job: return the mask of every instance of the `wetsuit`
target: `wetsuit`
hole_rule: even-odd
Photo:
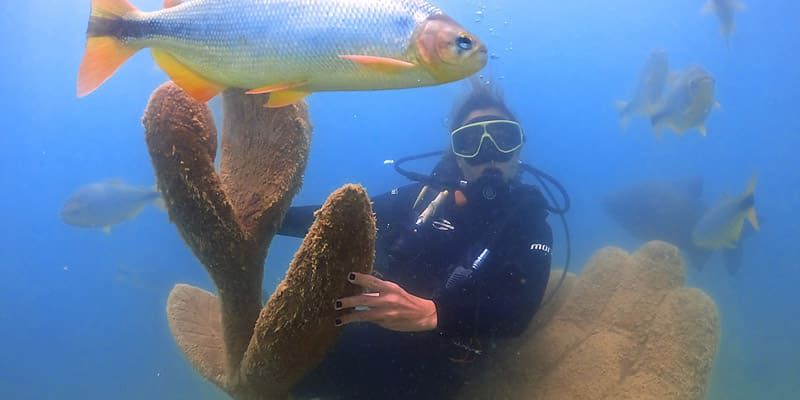
[[[493,339],[516,336],[523,332],[542,301],[550,271],[552,233],[547,221],[546,203],[539,191],[531,186],[514,183],[505,203],[482,208],[477,206],[457,206],[451,196],[425,224],[416,225],[419,212],[411,210],[422,187],[417,184],[406,186],[372,199],[377,221],[377,233],[375,272],[380,278],[395,282],[411,294],[433,300],[437,308],[438,326],[434,331],[415,333],[394,332],[369,323],[359,323],[346,326],[336,344],[321,365],[296,386],[294,394],[299,398],[350,399],[445,399],[453,397],[491,350]],[[278,234],[303,237],[313,221],[314,207],[291,207]],[[483,252],[483,260],[475,264]]]

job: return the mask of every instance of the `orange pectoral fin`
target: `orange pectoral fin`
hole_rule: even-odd
[[[171,8],[181,4],[182,2],[183,4],[183,0],[164,0],[164,8]]]
[[[248,94],[264,94],[277,92],[281,91],[285,91],[298,88],[307,84],[308,83],[307,79],[302,81],[286,82],[280,83],[266,86],[250,90],[245,93]]]
[[[82,62],[80,66],[77,85],[77,94],[79,98],[87,95],[94,91],[113,75],[120,66],[135,53],[138,49],[127,46],[115,38],[114,37],[91,37],[87,39],[86,51]]]
[[[162,50],[152,49],[153,56],[156,62],[167,74],[173,81],[197,101],[206,102],[221,92],[225,87],[209,80],[201,75],[193,71],[187,67],[170,54]]]
[[[269,99],[265,106],[265,107],[270,108],[279,108],[291,105],[297,103],[310,94],[310,92],[290,90],[284,90],[282,91],[276,91],[269,94]]]
[[[416,65],[410,62],[396,59],[382,57],[359,55],[339,55],[340,58],[352,61],[360,65],[373,70],[386,73],[399,73],[416,67]]]

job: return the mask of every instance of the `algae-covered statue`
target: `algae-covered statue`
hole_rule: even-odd
[[[169,83],[154,91],[144,117],[147,143],[170,217],[216,284],[217,295],[186,285],[176,285],[167,302],[169,325],[180,348],[199,373],[236,399],[287,399],[293,386],[323,360],[342,328],[334,326],[334,299],[356,294],[346,278],[350,271],[370,273],[374,260],[375,224],[368,196],[361,186],[347,185],[333,193],[318,212],[282,283],[263,307],[260,300],[263,265],[270,242],[301,183],[309,147],[310,129],[306,107],[301,104],[279,109],[264,109],[264,98],[230,90],[223,93],[224,111],[220,172],[215,172],[216,130],[209,109]],[[615,248],[599,251],[579,277],[570,277],[551,303],[541,310],[522,336],[499,344],[503,349],[477,380],[465,386],[459,398],[558,399],[702,399],[720,334],[715,305],[701,292],[683,287],[683,263],[675,247],[654,241],[631,256]]]
[[[174,84],[168,83],[154,91],[143,118],[147,142],[161,191],[166,201],[170,217],[187,243],[206,268],[218,290],[217,296],[189,285],[177,285],[170,295],[167,308],[170,327],[178,344],[194,367],[206,378],[236,399],[277,399],[286,397],[292,385],[320,360],[335,339],[339,328],[327,322],[334,317],[330,306],[335,298],[353,290],[346,280],[349,271],[370,272],[372,267],[375,228],[370,203],[362,187],[348,185],[333,193],[316,216],[316,221],[289,267],[288,274],[264,307],[261,303],[263,266],[269,244],[301,183],[309,148],[310,132],[306,106],[296,105],[275,110],[263,109],[264,97],[229,91],[223,94],[224,116],[220,172],[215,172],[216,130],[209,109],[191,98]]]

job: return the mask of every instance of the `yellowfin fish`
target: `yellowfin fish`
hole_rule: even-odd
[[[76,190],[66,202],[60,213],[61,220],[72,226],[87,228],[99,228],[108,234],[113,226],[133,218],[139,214],[146,205],[152,204],[161,209],[166,209],[159,191],[152,188],[138,187],[129,185],[119,180],[111,180],[84,185]]]
[[[649,117],[660,99],[667,82],[669,71],[669,62],[667,53],[662,50],[654,50],[650,55],[640,75],[638,83],[632,99],[628,102],[622,101],[616,101],[616,108],[620,116],[622,129],[625,129],[633,116],[637,115]]]
[[[755,208],[755,192],[756,180],[753,176],[745,192],[736,198],[725,196],[706,212],[696,225],[692,233],[693,242],[700,247],[709,249],[734,248],[741,238],[744,222],[746,218],[755,230],[760,230]]]
[[[427,86],[455,81],[470,76],[484,67],[487,61],[487,49],[481,41],[436,7],[424,0],[195,0],[185,1],[167,0],[163,11],[140,12],[125,0],[92,0],[86,52],[78,75],[77,96],[85,96],[98,88],[130,57],[140,49],[150,48],[156,62],[174,82],[199,101],[207,101],[226,88],[241,88],[252,94],[271,93],[267,107],[281,107],[295,103],[312,92],[393,89]]]
[[[695,128],[704,136],[707,134],[705,122],[713,107],[720,107],[715,98],[715,80],[710,74],[698,66],[693,66],[676,76],[673,86],[651,116],[651,124],[658,137],[663,126],[670,127],[676,134],[681,134],[690,129]]]
[[[728,40],[735,31],[736,28],[734,18],[736,12],[740,12],[745,10],[745,5],[738,0],[708,0],[703,9],[703,13],[714,13],[718,18],[720,22],[720,30],[723,37]]]

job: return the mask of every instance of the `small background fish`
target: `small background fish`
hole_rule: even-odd
[[[742,235],[744,222],[748,220],[753,228],[758,232],[759,226],[755,208],[755,196],[756,178],[753,177],[744,193],[735,197],[725,196],[707,211],[695,227],[692,233],[693,240],[696,245],[707,249],[735,248]]]
[[[625,129],[629,123],[631,118],[636,115],[646,117],[650,116],[661,99],[662,94],[666,85],[669,72],[669,60],[666,51],[660,50],[654,50],[649,56],[640,74],[639,80],[633,95],[630,101],[617,101],[615,105],[620,117],[622,129]]]
[[[672,179],[650,180],[628,185],[607,195],[604,200],[605,211],[633,237],[643,242],[654,240],[662,240],[678,246],[686,255],[690,266],[701,270],[714,252],[721,251],[724,265],[730,275],[736,275],[742,266],[742,244],[754,231],[744,228],[744,233],[732,238],[734,246],[703,246],[695,241],[697,232],[716,237],[722,232],[729,232],[729,222],[738,215],[731,216],[721,209],[719,204],[709,208],[703,200],[703,182],[699,177],[687,179]]]
[[[735,17],[736,12],[744,11],[746,8],[745,4],[738,0],[708,0],[701,12],[708,14],[712,13],[716,15],[720,22],[720,32],[727,42],[736,30]]]
[[[690,129],[696,128],[704,137],[707,133],[705,122],[713,107],[719,107],[719,103],[715,99],[715,79],[700,66],[691,66],[686,70],[677,74],[673,84],[661,103],[655,110],[651,116],[651,125],[659,137],[662,127],[668,127],[676,133],[681,134]]]
[[[76,190],[74,194],[67,200],[60,213],[61,220],[72,226],[84,228],[98,228],[108,233],[113,226],[136,217],[146,205],[153,204],[163,210],[163,201],[159,192],[152,188],[138,187],[129,185],[120,180],[110,180],[86,185]]]
[[[694,247],[691,240],[691,232],[697,222],[702,216],[706,209],[702,199],[704,185],[702,179],[695,177],[683,179],[669,179],[649,180],[627,185],[606,195],[603,201],[606,212],[632,236],[642,241],[661,240],[674,244],[687,252],[692,252]],[[704,260],[692,263],[697,267],[701,267]]]

